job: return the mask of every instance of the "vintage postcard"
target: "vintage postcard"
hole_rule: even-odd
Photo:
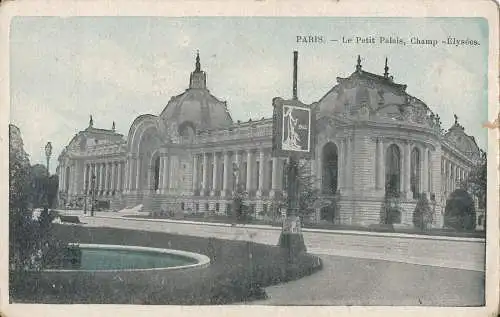
[[[1,292],[1,312],[4,316],[90,314],[163,315],[344,315],[431,314],[451,316],[494,316],[499,310],[499,207],[498,6],[493,0],[432,2],[360,1],[271,2],[219,1],[191,2],[7,2],[0,4],[1,38],[2,183]]]

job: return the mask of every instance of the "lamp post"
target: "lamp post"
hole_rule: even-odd
[[[48,193],[49,189],[48,188],[50,180],[50,173],[49,166],[50,158],[52,154],[52,147],[51,142],[47,142],[46,146],[45,147],[46,165],[47,171],[47,179],[45,183],[45,202],[46,210],[48,210],[50,206],[49,205]]]
[[[89,189],[88,179],[86,179],[84,186],[84,214],[86,214],[87,210],[88,191]]]
[[[92,174],[91,183],[91,216],[94,216],[95,206],[95,181],[96,177],[95,174]]]

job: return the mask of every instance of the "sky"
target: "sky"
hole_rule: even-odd
[[[385,57],[389,62],[389,71],[397,83],[406,84],[408,93],[422,100],[436,113],[440,115],[445,129],[453,125],[455,113],[468,134],[473,135],[481,148],[486,149],[487,131],[481,125],[487,121],[487,84],[488,25],[486,20],[471,18],[418,18],[258,17],[43,17],[16,17],[11,21],[10,38],[10,68],[11,122],[19,127],[32,164],[45,162],[44,146],[48,141],[52,142],[51,172],[55,172],[58,156],[74,135],[88,126],[89,115],[93,115],[94,127],[110,129],[115,120],[117,132],[126,136],[133,120],[141,114],[160,114],[172,96],[180,94],[188,87],[190,72],[194,70],[195,53],[199,49],[202,68],[207,74],[207,85],[213,95],[226,102],[234,120],[258,119],[272,116],[272,98],[277,97],[290,98],[292,94],[292,70],[293,50],[298,50],[298,95],[302,102],[311,103],[320,99],[335,85],[337,77],[348,77],[355,69],[357,54],[361,55],[363,70],[383,75]],[[342,37],[390,36],[404,38],[407,42],[411,38],[446,40],[449,36],[459,39],[473,39],[480,42],[478,46],[367,44],[340,44]],[[322,35],[326,43],[296,43],[297,35]]]

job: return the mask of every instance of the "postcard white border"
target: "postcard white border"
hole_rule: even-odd
[[[324,1],[211,1],[89,1],[12,1],[2,2],[0,6],[0,34],[1,46],[0,65],[1,69],[0,82],[1,127],[0,142],[2,149],[8,149],[8,121],[10,116],[9,101],[9,84],[8,80],[9,60],[8,32],[11,18],[16,15],[31,16],[105,16],[109,15],[134,16],[333,16],[384,17],[485,17],[489,22],[488,114],[491,121],[495,119],[499,111],[499,79],[498,74],[499,28],[498,7],[494,1],[487,0],[399,1],[393,0],[363,1],[359,0],[341,1],[328,0]],[[431,314],[438,316],[497,316],[499,301],[499,227],[494,225],[499,223],[499,169],[498,154],[500,142],[499,129],[488,131],[488,192],[486,277],[486,307],[465,308],[411,307],[374,307],[312,306],[302,307],[237,305],[221,306],[144,306],[122,305],[44,305],[8,304],[7,298],[8,236],[8,162],[7,151],[1,150],[0,191],[4,194],[0,200],[3,204],[0,214],[0,235],[0,310],[6,316],[67,316],[68,314],[86,316],[108,315],[127,316],[150,316],[154,314],[161,316],[245,316],[308,316],[343,316],[353,314],[357,315],[382,316],[394,315],[419,316]]]

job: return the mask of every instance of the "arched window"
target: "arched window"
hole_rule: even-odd
[[[421,162],[420,153],[419,149],[415,147],[412,151],[411,154],[411,173],[410,178],[411,190],[413,195],[413,199],[417,199],[419,194],[421,190]]]
[[[159,189],[160,177],[160,158],[161,157],[157,156],[154,161],[154,169],[153,173],[154,177],[154,189],[155,191]]]
[[[386,154],[386,180],[385,191],[387,196],[398,197],[400,193],[401,175],[401,159],[400,150],[398,146],[393,144],[388,147]]]
[[[337,192],[338,182],[338,153],[337,146],[333,143],[329,142],[323,147],[322,164],[322,189],[323,193],[328,194],[334,194]]]

